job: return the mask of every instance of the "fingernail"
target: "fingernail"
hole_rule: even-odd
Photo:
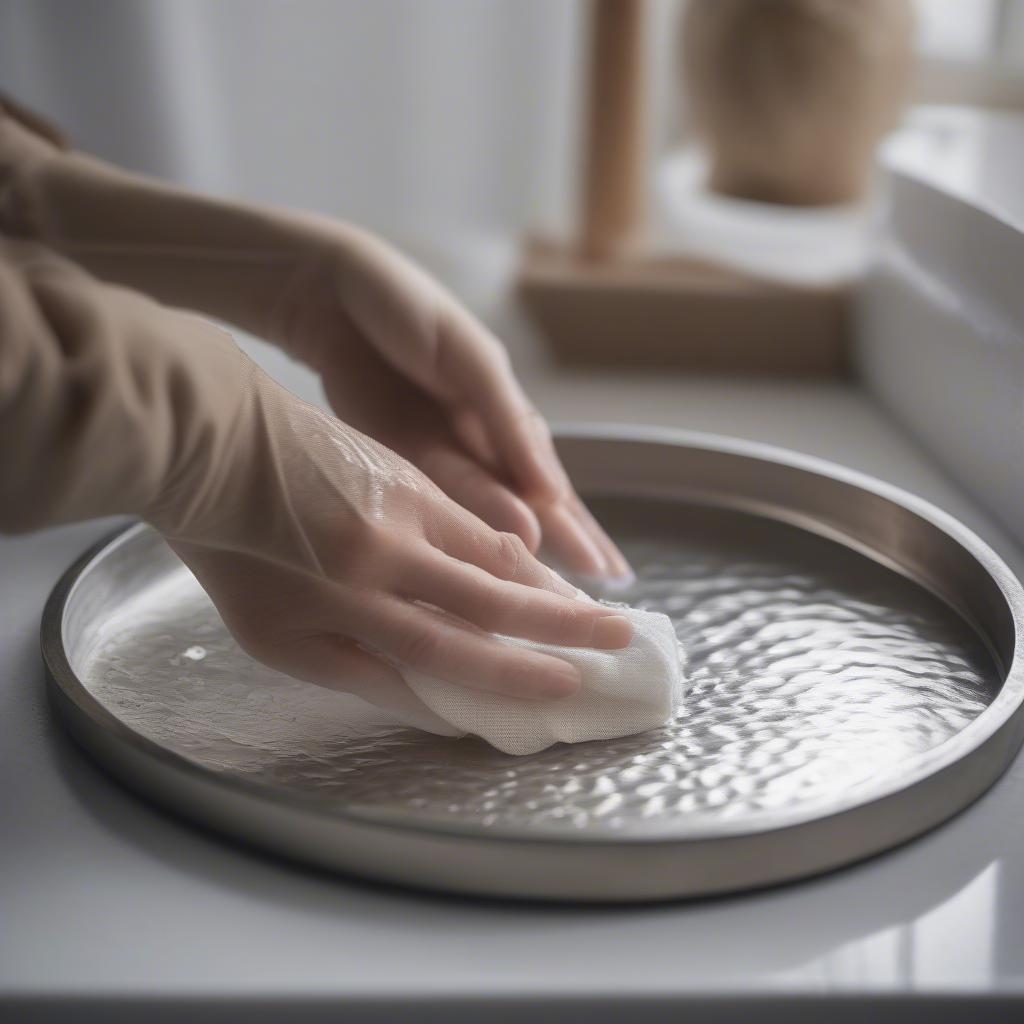
[[[636,583],[637,577],[628,564],[623,563],[623,566],[616,565],[608,567],[602,575],[592,574],[578,574],[578,578],[584,581],[599,593],[625,589]]]
[[[613,548],[612,557],[611,555],[612,569],[611,574],[613,579],[627,581],[631,583],[636,581],[636,576],[630,564],[623,555],[617,548]]]
[[[626,617],[618,615],[600,617],[595,621],[592,634],[592,641],[595,647],[610,649],[619,649],[628,646],[632,638],[633,630],[632,622]]]
[[[619,570],[615,574],[608,577],[604,582],[605,590],[615,591],[627,589],[636,583],[637,578],[635,574],[628,566],[625,570]]]

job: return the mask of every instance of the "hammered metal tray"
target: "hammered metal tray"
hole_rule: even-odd
[[[793,879],[848,863],[905,841],[947,819],[983,792],[1008,766],[1022,741],[1021,586],[997,556],[970,531],[940,511],[894,488],[810,458],[707,435],[608,429],[563,433],[558,446],[572,476],[639,571],[636,587],[616,598],[670,614],[688,654],[686,697],[676,718],[661,730],[611,741],[560,745],[524,759],[501,754],[477,739],[446,740],[402,727],[360,700],[284,677],[253,662],[236,647],[193,577],[151,529],[134,525],[86,554],[57,585],[44,613],[42,640],[57,710],[77,739],[125,785],[207,826],[285,855],[374,878],[472,893],[532,898],[610,901],[703,895]]]

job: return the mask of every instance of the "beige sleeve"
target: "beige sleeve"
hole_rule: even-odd
[[[56,143],[0,104],[0,234],[37,241],[71,258],[102,279],[136,288],[167,304],[199,310],[261,336],[287,344],[286,331],[277,323],[292,287],[300,283],[303,275],[320,273],[320,250],[309,242],[317,237],[317,219],[195,194],[119,168]],[[301,359],[309,355],[293,349],[291,353]]]
[[[0,240],[0,531],[17,532],[106,514],[127,513],[168,521],[215,491],[226,466],[238,461],[243,433],[253,429],[253,375],[258,372],[226,333],[196,317],[167,309],[136,293],[105,284],[38,245]]]

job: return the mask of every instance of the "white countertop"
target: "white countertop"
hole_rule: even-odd
[[[906,1021],[909,1004],[955,993],[972,998],[1012,997],[1024,1013],[1024,764],[1021,759],[985,798],[939,830],[874,860],[784,888],[704,902],[606,909],[518,905],[426,895],[315,874],[228,844],[153,809],[102,775],[63,734],[48,713],[36,638],[40,611],[52,583],[71,560],[111,524],[93,523],[0,542],[0,822],[0,1020],[16,999],[31,999],[48,1020],[116,1020],[145,1004],[145,1019],[177,1019],[187,1005],[197,1020],[274,1019],[321,1020],[342,1009],[360,1009],[359,1019],[401,1019],[414,1006],[444,1020],[505,1019],[615,1019],[630,1006],[629,1020],[656,1020],[685,1006],[700,1020],[817,1019],[817,996],[868,999]],[[845,385],[724,382],[539,373],[538,357],[519,351],[523,374],[545,412],[557,418],[638,422],[712,430],[784,445],[866,470],[935,501],[973,526],[1020,572],[1024,558],[864,395]],[[978,1019],[966,1002],[942,999],[944,1013]],[[292,385],[306,391],[310,381],[295,367],[285,368]],[[829,1020],[841,1011],[830,998]]]

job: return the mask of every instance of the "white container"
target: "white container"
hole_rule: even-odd
[[[884,242],[872,263],[857,303],[857,362],[867,387],[953,477],[969,489],[1019,539],[1024,539],[1024,370],[1024,115],[949,108],[922,108],[882,152],[882,167],[886,198],[882,212]]]

